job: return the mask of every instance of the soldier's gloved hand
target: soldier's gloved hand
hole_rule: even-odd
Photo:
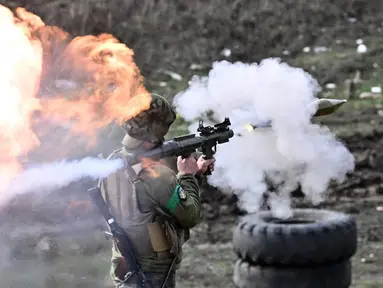
[[[199,171],[199,167],[197,164],[197,160],[191,155],[189,155],[189,157],[183,159],[181,156],[178,157],[177,162],[177,166],[179,174],[183,175],[184,174],[190,174],[194,175]]]
[[[204,157],[203,155],[199,157],[197,161],[198,169],[197,175],[198,174],[203,175],[209,167],[210,169],[210,171],[214,171],[214,165],[215,159],[214,157],[210,159],[206,159],[202,158]]]

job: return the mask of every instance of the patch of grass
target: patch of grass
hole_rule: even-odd
[[[367,108],[376,107],[382,105],[383,105],[383,98],[379,97],[381,98],[375,98],[355,100],[349,101],[348,105],[345,106],[349,106],[344,110],[352,110],[350,109],[362,110]]]
[[[316,70],[316,68],[321,66],[330,67],[334,64],[334,60],[335,61],[355,56],[355,49],[349,49],[341,51],[335,51],[331,50],[331,51],[315,53],[316,52],[301,53],[294,59],[290,61],[291,65],[298,67],[308,67],[309,70]]]
[[[357,45],[354,39],[347,39],[343,38],[337,39],[329,46],[327,51],[316,53],[312,51],[307,53],[300,52],[295,58],[288,60],[288,63],[294,66],[303,68],[315,77],[322,85],[330,82],[338,84],[340,90],[344,89],[344,81],[349,78],[354,77],[356,70],[362,71],[362,79],[366,80],[358,89],[357,94],[365,91],[369,91],[371,87],[380,84],[383,72],[380,65],[383,55],[382,51],[383,41],[378,37],[371,36],[369,37],[364,37],[363,40],[367,47],[367,54],[357,54]],[[337,89],[336,93],[342,92]]]
[[[357,87],[357,94],[359,94],[363,92],[369,92],[371,91],[371,87],[378,86],[382,86],[383,82],[382,80],[383,78],[383,69],[381,68],[377,68],[367,75],[362,79],[363,81],[359,87]]]
[[[147,85],[150,91],[157,93],[164,96],[166,98],[171,101],[174,97],[178,93],[187,89],[189,81],[191,80],[194,75],[199,76],[205,76],[208,74],[211,67],[205,67],[205,68],[197,70],[186,69],[181,72],[177,71],[169,71],[174,72],[183,78],[181,79],[175,79],[170,76],[166,73],[166,69],[165,71],[159,70],[148,80]]]
[[[180,117],[177,117],[176,121],[173,124],[169,130],[169,131],[166,137],[167,139],[171,139],[175,137],[187,134],[191,134],[190,133],[188,129],[189,125],[185,120]]]
[[[2,269],[0,276],[2,284],[1,287],[36,287],[56,288],[79,287],[83,287],[106,288],[106,280],[109,274],[110,262],[110,251],[106,250],[97,254],[86,256],[80,254],[76,255],[63,256],[54,261],[45,264],[39,261],[29,261],[13,262],[11,266],[6,269]],[[16,277],[12,271],[18,271]]]
[[[379,281],[380,280],[374,281],[376,280],[370,280],[362,281],[364,280],[360,280],[358,281],[354,281],[353,285],[350,287],[355,288],[379,288],[383,287],[383,280]]]

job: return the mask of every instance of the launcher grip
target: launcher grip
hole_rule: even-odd
[[[216,145],[212,146],[214,145],[209,146],[211,145],[207,146],[204,152],[205,156],[204,155],[203,159],[208,160],[208,159],[212,159],[215,153]],[[204,174],[205,175],[210,175],[212,174],[211,171],[210,167],[209,166]],[[214,151],[213,149],[214,146]]]

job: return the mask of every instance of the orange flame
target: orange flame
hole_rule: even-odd
[[[25,157],[40,144],[41,137],[46,131],[33,131],[33,125],[42,119],[59,124],[77,135],[86,135],[92,145],[98,130],[114,122],[119,123],[149,108],[150,102],[149,94],[143,85],[143,78],[133,59],[134,52],[111,35],[87,36],[71,38],[68,33],[58,27],[48,26],[37,16],[22,8],[16,8],[16,16],[7,8],[0,5],[0,30],[2,41],[0,48],[1,65],[0,70],[0,91],[1,95],[0,128],[1,132],[0,151],[0,183],[8,181],[21,169],[20,158]]]
[[[1,99],[0,126],[1,133],[0,140],[1,163],[0,176],[0,180],[2,184],[10,180],[11,177],[22,168],[17,160],[18,156],[25,154],[38,145],[39,141],[34,133],[30,130],[30,119],[32,111],[39,108],[39,103],[34,96],[37,91],[42,68],[42,49],[39,42],[28,39],[28,27],[22,23],[15,21],[10,10],[0,6],[0,33],[6,36],[3,40],[1,46],[4,51],[0,51],[1,64],[0,73],[0,95]]]

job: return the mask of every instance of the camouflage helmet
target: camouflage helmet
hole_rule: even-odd
[[[151,93],[151,103],[149,109],[142,111],[136,116],[126,121],[123,125],[125,132],[130,136],[136,139],[140,140],[156,142],[164,140],[164,137],[167,133],[169,129],[171,124],[176,120],[176,114],[172,107],[167,100],[163,97],[155,93]]]

